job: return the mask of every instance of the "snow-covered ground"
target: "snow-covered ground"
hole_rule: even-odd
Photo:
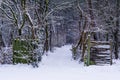
[[[70,50],[71,46],[69,45],[65,46],[61,47],[63,48],[56,48],[56,51],[55,49],[54,53],[49,52],[48,55],[49,56],[43,56],[42,62],[39,64],[39,68],[33,68],[32,66],[24,65],[18,64],[20,65],[0,65],[0,80],[119,80],[120,78],[120,60],[116,61],[113,62],[115,63],[111,66],[108,65],[104,66],[91,66],[87,67],[83,65],[83,63],[80,64],[76,61],[72,60],[71,56],[71,52]]]

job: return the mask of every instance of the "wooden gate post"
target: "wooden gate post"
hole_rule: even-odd
[[[110,38],[110,65],[112,65],[112,40]]]
[[[91,65],[90,64],[90,45],[91,47],[90,42],[90,33],[88,36],[88,45],[87,58],[87,66]]]

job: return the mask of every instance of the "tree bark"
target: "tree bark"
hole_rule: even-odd
[[[92,3],[92,0],[87,0],[88,8],[89,13],[91,21],[90,24],[90,28],[92,28],[96,27],[94,16]],[[93,35],[94,40],[98,40],[98,37],[96,36],[100,35],[96,33],[96,34]]]
[[[48,29],[48,25],[46,25],[45,30],[46,37],[45,42],[45,47],[44,49],[47,53],[49,49],[49,38],[48,34],[49,36]]]
[[[87,0],[88,4],[88,8],[91,20],[91,27],[95,27],[94,15],[93,12],[92,1],[91,0]]]
[[[119,48],[118,43],[118,38],[119,26],[119,6],[120,0],[116,0],[116,17],[117,21],[116,19],[116,25],[114,35],[115,44],[114,42],[115,49],[115,53],[114,51],[115,57],[115,59],[118,59],[118,46]]]
[[[45,32],[46,36],[44,49],[47,53],[49,49],[49,37],[48,26],[47,22],[48,23],[46,19],[45,20],[44,24],[45,23],[44,27],[45,25]],[[44,2],[45,8],[44,6],[45,10],[45,14],[47,14],[48,8],[48,6],[49,0],[45,0]]]

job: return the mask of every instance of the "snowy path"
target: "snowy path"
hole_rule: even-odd
[[[71,56],[72,56],[70,49],[72,47],[68,46],[65,46],[61,48],[55,48],[57,49],[53,52],[55,53],[49,53],[47,54],[49,55],[44,57],[42,63],[45,64],[43,65],[47,67],[48,66],[52,68],[58,68],[58,67],[62,68],[69,67],[73,67],[74,65],[74,67],[79,63],[76,63],[76,62],[72,60]]]
[[[16,66],[10,65],[0,65],[0,80],[119,80],[120,78],[119,73],[120,75],[120,61],[114,61],[117,63],[112,66],[92,66],[86,67],[82,65],[84,64],[78,64],[75,60],[74,62],[71,58],[70,45],[69,47],[68,45],[61,48],[56,48],[55,52],[53,53],[48,52],[48,56],[44,56],[42,61],[39,66],[39,68],[32,68],[31,66],[25,65],[14,65]]]

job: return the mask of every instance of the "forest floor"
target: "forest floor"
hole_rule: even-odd
[[[112,66],[108,65],[100,66],[96,66],[94,65],[87,67],[83,65],[85,64],[81,63],[79,65],[78,61],[74,61],[71,57],[72,55],[70,50],[71,46],[69,45],[67,45],[60,48],[55,48],[55,51],[53,53],[49,52],[48,51],[47,56],[43,56],[42,62],[40,63],[38,68],[34,68],[31,66],[19,64],[17,65],[0,65],[0,80],[119,80],[120,78],[120,60],[114,60],[114,62]]]

